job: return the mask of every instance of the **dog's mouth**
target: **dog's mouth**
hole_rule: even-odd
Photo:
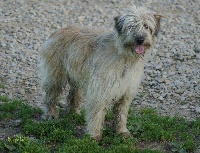
[[[144,47],[145,49],[144,45],[138,45],[135,47],[134,45],[134,49],[137,54],[143,54],[145,51]]]
[[[150,48],[150,44],[143,44],[141,45],[133,45],[133,52],[135,52],[137,54],[143,54],[146,52],[144,51]]]

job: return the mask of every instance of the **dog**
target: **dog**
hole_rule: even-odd
[[[113,127],[116,133],[126,137],[131,137],[131,134],[126,126],[129,107],[130,104],[137,92],[144,72],[144,63],[148,60],[151,55],[151,51],[156,39],[160,26],[160,20],[162,16],[143,7],[133,7],[123,14],[114,18],[114,26],[113,31],[108,31],[98,28],[90,28],[71,26],[57,30],[57,31],[50,35],[43,47],[41,53],[40,73],[41,75],[41,91],[43,94],[43,101],[46,106],[45,116],[49,119],[58,117],[58,113],[56,107],[58,102],[58,98],[67,84],[70,86],[69,94],[67,98],[69,102],[69,109],[78,112],[81,101],[84,101],[84,105],[86,112],[85,118],[86,122],[86,132],[95,140],[101,140],[102,136],[102,127],[104,122],[104,118],[109,107],[112,103],[113,109]]]

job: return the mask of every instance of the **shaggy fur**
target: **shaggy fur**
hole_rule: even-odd
[[[47,41],[44,46],[41,53],[41,62],[40,66],[41,74],[41,89],[43,93],[43,100],[45,103],[47,108],[46,113],[47,118],[54,118],[58,115],[56,108],[59,96],[66,84],[70,85],[70,89],[68,99],[70,103],[70,109],[73,109],[77,111],[81,101],[85,102],[86,115],[85,119],[87,124],[86,131],[96,140],[100,140],[102,135],[102,127],[105,115],[110,104],[113,103],[114,124],[114,128],[117,133],[127,137],[131,136],[131,135],[126,126],[129,106],[135,95],[138,89],[143,73],[144,62],[146,61],[151,53],[151,49],[160,26],[160,20],[161,16],[142,7],[137,8],[135,7],[124,14],[114,18],[115,23],[115,27],[113,31],[108,31],[84,28],[70,27],[61,29],[52,34]]]

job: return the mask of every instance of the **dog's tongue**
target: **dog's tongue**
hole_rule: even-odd
[[[135,48],[135,52],[138,54],[140,54],[144,53],[144,46],[140,45],[139,45]]]

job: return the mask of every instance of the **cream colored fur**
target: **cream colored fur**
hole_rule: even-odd
[[[86,130],[95,140],[100,140],[102,135],[102,126],[104,122],[104,118],[110,104],[113,103],[114,123],[114,128],[118,134],[128,137],[131,135],[126,126],[129,106],[137,91],[143,75],[143,71],[144,63],[148,58],[151,53],[151,49],[153,44],[156,31],[159,25],[160,16],[143,8],[133,8],[133,9],[115,19],[116,28],[110,32],[102,30],[97,30],[93,28],[85,28],[69,27],[61,29],[52,34],[46,42],[41,52],[41,61],[40,65],[41,77],[41,88],[43,95],[43,100],[45,103],[47,109],[45,115],[49,118],[54,118],[58,115],[56,107],[58,101],[58,97],[66,85],[69,84],[71,88],[68,98],[70,102],[70,107],[78,112],[78,108],[82,99],[85,103],[86,115],[85,119],[87,125]],[[135,41],[138,35],[146,36],[143,45],[145,48],[145,53],[141,54],[134,53],[134,49],[138,46]],[[148,27],[148,29],[143,27],[145,23]]]

